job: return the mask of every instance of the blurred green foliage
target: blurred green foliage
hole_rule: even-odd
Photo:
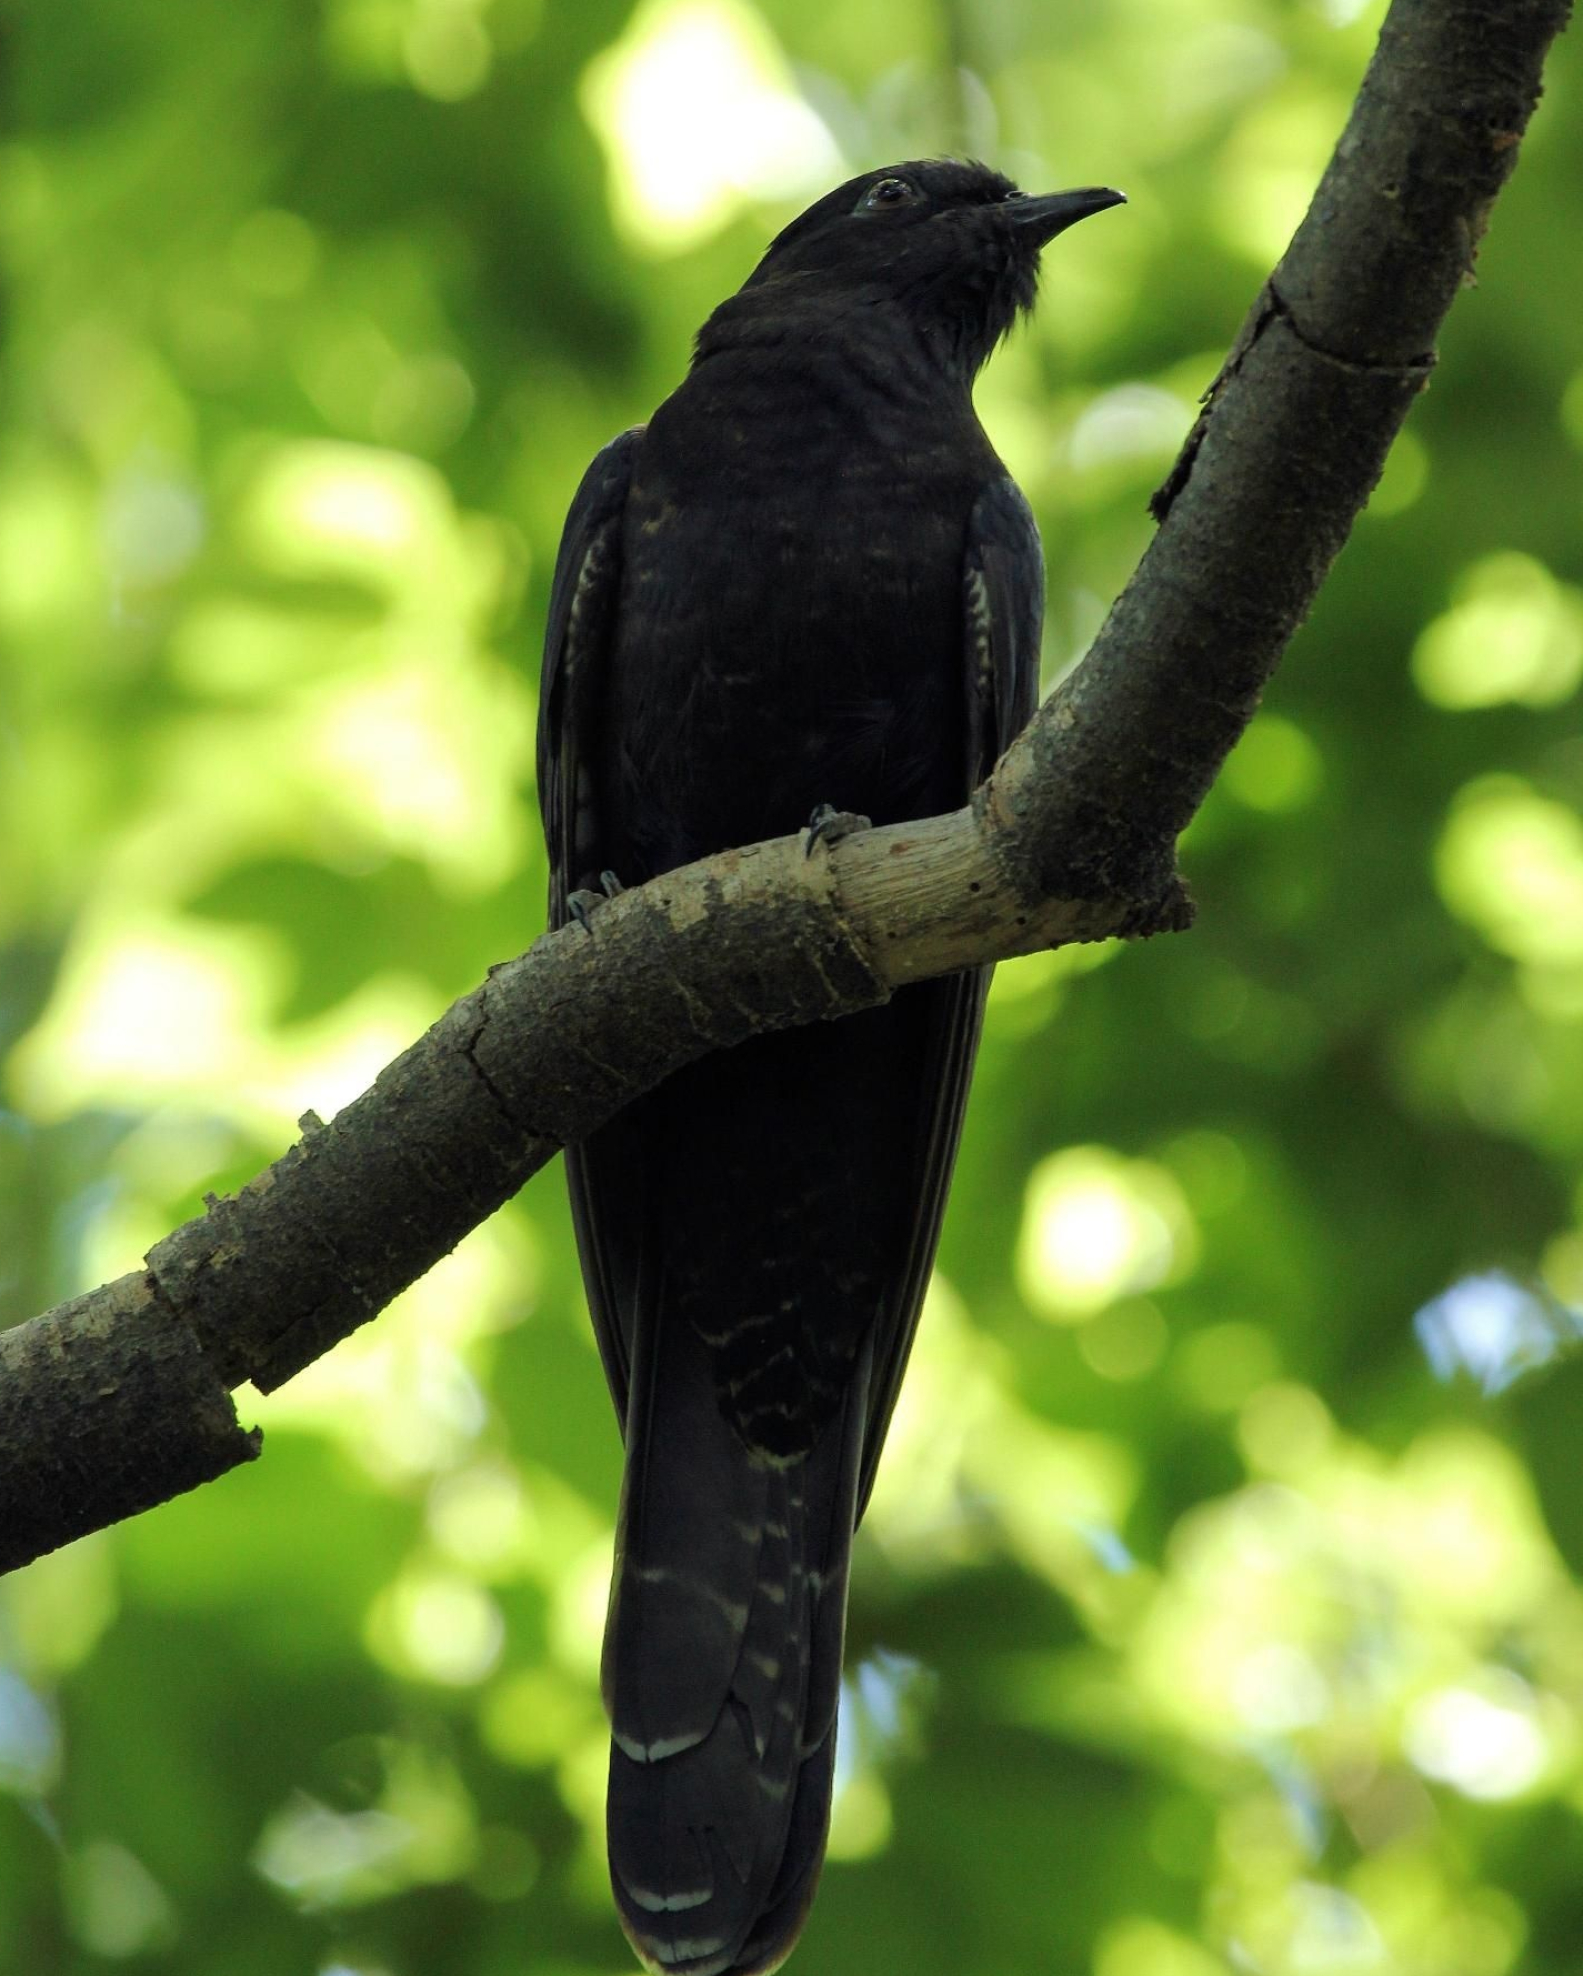
[[[1184,847],[1202,918],[1188,938],[1034,958],[1002,970],[924,1336],[856,1560],[833,1854],[798,1967],[917,1976],[1564,1975],[1583,1959],[1583,1496],[1577,1477],[1583,1251],[1583,614],[1579,455],[1583,445],[1583,54],[1568,46],[1410,432],[1289,662]],[[529,782],[537,639],[560,520],[586,458],[679,377],[692,330],[799,202],[850,169],[948,148],[987,154],[1035,187],[1117,181],[1133,204],[1053,251],[1040,316],[991,366],[981,408],[1042,518],[1049,558],[1049,676],[1075,660],[1147,537],[1144,503],[1334,141],[1383,10],[1356,0],[914,0],[334,0],[231,9],[207,0],[12,0],[0,224],[10,294],[0,484],[0,1291],[10,1320],[130,1266],[160,1233],[279,1153],[306,1107],[329,1114],[456,995],[539,930],[545,877]],[[381,1320],[271,1399],[240,1396],[268,1443],[251,1470],[19,1573],[0,1589],[0,1968],[28,1976],[134,1967],[185,1976],[603,1976],[628,1966],[603,1886],[598,1645],[619,1460],[555,1174],[547,1174]]]

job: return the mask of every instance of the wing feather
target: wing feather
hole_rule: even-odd
[[[565,924],[569,893],[595,884],[605,864],[593,768],[609,647],[620,586],[622,521],[643,426],[619,434],[590,463],[567,515],[552,582],[541,681],[537,757],[538,791],[550,857],[549,924]],[[568,1148],[566,1162],[573,1214],[594,1331],[618,1416],[625,1420],[631,1346],[622,1314],[632,1308],[640,1254],[599,1211],[620,1202],[630,1160],[619,1120],[600,1137],[598,1151]]]
[[[963,565],[964,678],[967,692],[967,789],[975,789],[987,778],[997,759],[1031,717],[1037,698],[1044,589],[1043,551],[1032,511],[1009,476],[989,485],[976,501],[970,520]],[[901,991],[930,1001],[931,1047],[920,1088],[932,1094],[932,1108],[920,1132],[916,1218],[904,1270],[880,1319],[858,1491],[859,1514],[867,1504],[928,1284],[959,1140],[992,968],[983,968]]]

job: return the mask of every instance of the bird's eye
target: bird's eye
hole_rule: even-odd
[[[867,211],[896,206],[911,200],[915,195],[914,188],[906,181],[897,177],[887,177],[878,181],[867,190],[859,202],[858,211]]]

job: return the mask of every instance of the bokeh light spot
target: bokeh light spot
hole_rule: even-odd
[[[1547,1742],[1539,1718],[1532,1689],[1508,1670],[1491,1670],[1481,1686],[1456,1685],[1438,1689],[1420,1699],[1410,1712],[1403,1735],[1407,1751],[1418,1768],[1472,1798],[1490,1800],[1514,1797],[1534,1786],[1548,1762]]]
[[[1583,964],[1583,819],[1572,809],[1541,795],[1519,779],[1505,776],[1482,778],[1460,791],[1436,851],[1436,877],[1447,904],[1494,948],[1518,960],[1543,965]]]
[[[624,36],[589,66],[582,92],[585,111],[605,145],[610,164],[614,217],[633,245],[655,253],[677,252],[717,231],[752,197],[777,198],[802,194],[838,174],[840,159],[830,133],[796,88],[784,56],[759,14],[738,0],[646,0],[633,14]]]
[[[1284,1477],[1307,1469],[1324,1453],[1332,1430],[1329,1413],[1316,1393],[1294,1382],[1276,1382],[1253,1393],[1242,1407],[1238,1431],[1239,1441],[1251,1471]]]
[[[1192,408],[1173,392],[1135,381],[1094,397],[1083,409],[1072,428],[1067,443],[1068,458],[1074,470],[1082,474],[1120,461],[1145,460],[1168,461],[1179,447],[1192,423]]]
[[[1295,76],[1285,86],[1269,91],[1242,120],[1218,157],[1218,195],[1212,214],[1213,223],[1229,246],[1264,269],[1280,258],[1309,205],[1316,179],[1346,118],[1347,104],[1335,91]]]
[[[1130,1917],[1106,1930],[1095,1961],[1095,1976],[1225,1976],[1225,1965],[1214,1955],[1158,1922]]]
[[[508,1576],[521,1566],[529,1554],[532,1521],[519,1477],[503,1463],[490,1460],[439,1478],[431,1491],[428,1506],[428,1526],[437,1545],[462,1569],[484,1576]]]
[[[602,1720],[593,1686],[577,1683],[556,1668],[534,1667],[513,1674],[489,1689],[480,1713],[481,1734],[492,1751],[503,1760],[524,1768],[546,1768],[555,1764],[567,1749],[596,1731]]]
[[[80,605],[79,584],[84,570],[92,567],[92,521],[88,494],[67,472],[35,463],[22,470],[15,468],[0,482],[0,621],[17,631],[47,631],[51,623]]]
[[[122,474],[106,488],[102,521],[106,562],[113,579],[136,586],[150,586],[170,581],[192,560],[203,540],[207,520],[197,490],[158,464],[141,464]]]
[[[277,447],[260,467],[240,517],[244,538],[263,565],[288,576],[355,579],[382,593],[396,590],[432,572],[436,558],[448,542],[452,508],[449,490],[433,469],[404,455],[337,441],[301,440]]]
[[[443,102],[459,101],[476,93],[486,82],[493,63],[493,47],[489,34],[478,17],[477,5],[464,0],[421,0],[413,11],[402,38],[402,50],[408,74],[417,91]]]
[[[1029,1178],[1017,1258],[1018,1283],[1031,1306],[1047,1317],[1064,1322],[1082,1321],[1124,1294],[1153,1288],[1189,1268],[1196,1252],[1196,1229],[1178,1184],[1166,1169],[1143,1160],[1129,1160],[1099,1145],[1071,1148],[1042,1161]]]
[[[60,1739],[55,1720],[38,1695],[19,1676],[0,1667],[0,1791],[28,1797],[40,1796],[54,1785],[59,1767]]]
[[[1245,806],[1268,814],[1296,810],[1311,800],[1322,782],[1323,766],[1319,751],[1299,726],[1280,716],[1264,712],[1256,715],[1229,757],[1221,774],[1224,787]]]
[[[122,1100],[157,1101],[181,1090],[200,1091],[231,1082],[257,1049],[255,1039],[280,974],[277,956],[267,940],[252,932],[149,917],[113,928],[86,926],[46,1020],[25,1039],[13,1060],[17,1087],[36,1116],[57,1115],[112,1091]]]
[[[1323,1720],[1329,1704],[1327,1684],[1311,1655],[1285,1642],[1266,1642],[1237,1660],[1231,1679],[1231,1692],[1235,1707],[1250,1731],[1262,1735],[1283,1735]]]
[[[1436,1375],[1444,1380],[1464,1371],[1475,1379],[1486,1394],[1498,1394],[1524,1373],[1546,1364],[1560,1350],[1575,1345],[1583,1331],[1583,1315],[1542,1297],[1497,1271],[1464,1278],[1418,1312],[1413,1322],[1417,1337]]]
[[[308,1911],[365,1905],[415,1885],[453,1881],[471,1872],[478,1860],[478,1835],[475,1809],[458,1773],[445,1759],[420,1744],[386,1738],[375,1746],[383,1780],[377,1804],[345,1813],[298,1791],[267,1823],[252,1857],[255,1869]]]
[[[1420,692],[1434,705],[1457,711],[1513,702],[1532,707],[1552,706],[1570,697],[1583,677],[1583,594],[1554,578],[1541,562],[1526,554],[1502,553],[1473,564],[1458,582],[1451,608],[1425,628],[1413,651],[1412,668]]]
[[[404,1882],[398,1863],[410,1837],[399,1820],[379,1810],[340,1814],[303,1794],[272,1820],[262,1836],[253,1861],[259,1873],[309,1908],[352,1905],[382,1897]]]
[[[142,1862],[123,1846],[106,1840],[91,1841],[67,1863],[65,1884],[68,1912],[75,1937],[91,1953],[117,1961],[169,1947],[176,1937],[176,1914],[166,1894]]]
[[[504,1622],[491,1597],[469,1578],[431,1568],[411,1568],[380,1596],[369,1616],[367,1635],[372,1652],[396,1672],[447,1686],[469,1686],[480,1682],[494,1669],[504,1642]]]
[[[1078,1334],[1079,1349],[1086,1362],[1102,1377],[1120,1383],[1144,1377],[1161,1363],[1170,1340],[1164,1317],[1152,1301],[1134,1297],[1100,1312]]]
[[[1269,1335],[1255,1324],[1230,1321],[1206,1327],[1183,1341],[1178,1350],[1173,1369],[1176,1380],[1192,1403],[1207,1412],[1237,1412],[1252,1392],[1272,1382],[1279,1369],[1279,1359]]]

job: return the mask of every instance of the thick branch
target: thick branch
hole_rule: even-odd
[[[552,1157],[684,1062],[767,1029],[832,1018],[879,1002],[906,981],[1068,941],[1181,927],[1189,918],[1173,851],[1340,547],[1430,366],[1432,349],[1538,94],[1541,59],[1569,13],[1563,0],[1396,0],[1353,114],[1302,228],[1256,304],[1156,507],[1160,531],[1082,666],[1035,718],[970,808],[946,818],[858,834],[806,860],[794,839],[746,848],[659,880],[602,910],[593,939],[568,928],[493,973],[327,1126],[305,1120],[305,1137],[274,1166],[151,1251],[147,1268],[0,1337],[0,1569],[165,1498],[256,1453],[225,1394],[244,1379],[273,1388],[376,1313]]]

